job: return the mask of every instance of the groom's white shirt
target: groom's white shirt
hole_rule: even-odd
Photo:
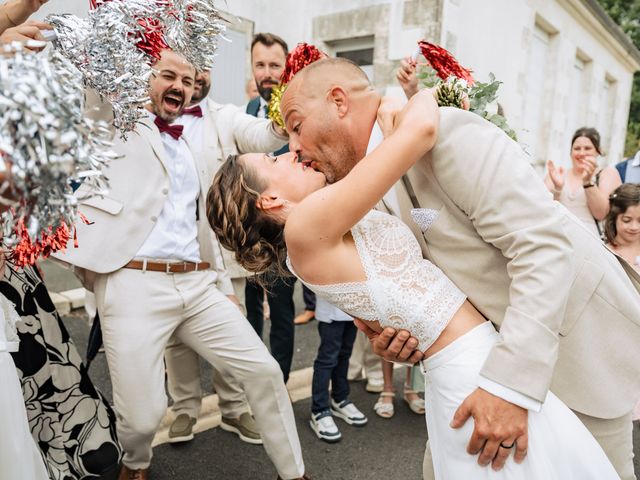
[[[492,394],[523,408],[537,412],[541,410],[542,402],[500,384],[479,374],[478,386]],[[401,218],[400,213],[401,209],[395,186],[383,196],[383,203],[394,216]],[[383,133],[377,121],[373,127],[367,149],[367,154],[374,150],[384,139]]]

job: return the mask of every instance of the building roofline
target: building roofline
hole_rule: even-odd
[[[634,44],[630,38],[610,16],[606,12],[597,0],[579,0],[593,15],[606,30],[618,41],[620,45],[635,61],[640,66],[640,51]]]

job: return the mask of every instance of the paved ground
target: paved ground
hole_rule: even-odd
[[[294,403],[294,409],[306,464],[314,480],[380,480],[421,478],[421,462],[427,435],[423,417],[412,414],[400,398],[396,398],[396,416],[387,421],[376,416],[372,409],[376,396],[366,392],[362,382],[352,382],[352,399],[369,417],[369,424],[361,429],[338,423],[344,436],[342,442],[332,445],[321,442],[313,434],[308,425],[310,398]],[[197,480],[275,480],[276,473],[262,447],[245,444],[234,435],[217,428],[200,433],[188,444],[179,446],[161,445],[154,449],[152,480],[192,479]],[[296,349],[293,365],[295,371],[312,365],[318,343],[317,322],[296,328]],[[63,319],[83,356],[89,330],[89,323],[83,311],[75,311]],[[76,281],[57,266],[45,264],[43,268],[49,288],[54,292],[78,287]],[[94,383],[111,400],[111,388],[104,354],[99,354],[89,369]],[[640,427],[636,421],[634,428],[636,459],[636,470],[640,473]],[[210,368],[203,363],[202,370],[203,387],[206,393],[211,393]],[[401,389],[402,376],[398,371],[395,384]],[[298,300],[296,309],[302,308]]]

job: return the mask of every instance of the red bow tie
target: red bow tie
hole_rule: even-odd
[[[183,112],[184,115],[192,115],[199,118],[203,117],[203,113],[201,107],[198,105],[195,106],[190,108],[186,108]]]
[[[161,133],[166,133],[176,140],[179,140],[183,133],[184,126],[180,125],[170,124],[165,121],[159,117],[156,117],[154,122],[157,127]]]

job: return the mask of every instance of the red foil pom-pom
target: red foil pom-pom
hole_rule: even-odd
[[[169,48],[164,38],[164,32],[162,24],[158,20],[148,19],[139,19],[138,24],[144,28],[144,33],[140,33],[140,38],[136,44],[136,46],[150,57],[159,61],[162,50]]]
[[[162,50],[169,48],[164,37],[164,27],[160,21],[156,19],[149,19],[141,18],[136,21],[145,31],[137,34],[140,38],[136,41],[136,46],[154,60],[159,60]],[[91,9],[99,8],[100,5],[111,0],[89,0]],[[156,0],[157,5],[169,5],[168,0]]]
[[[300,43],[287,55],[285,69],[280,79],[281,83],[285,84],[289,83],[294,76],[296,74],[305,67],[314,62],[320,59],[327,57],[327,54],[323,52],[314,46],[306,43]]]
[[[472,76],[470,70],[461,66],[452,54],[445,49],[437,45],[424,41],[420,41],[418,45],[423,55],[442,80],[446,81],[448,77],[453,76],[466,81],[469,85],[473,85],[475,81]]]
[[[48,258],[52,253],[65,250],[68,242],[71,237],[71,233],[67,225],[63,223],[53,231],[52,226],[42,232],[40,238],[33,242],[23,222],[20,221],[17,232],[20,239],[18,243],[11,251],[10,256],[11,262],[20,267],[34,264],[39,258]]]

